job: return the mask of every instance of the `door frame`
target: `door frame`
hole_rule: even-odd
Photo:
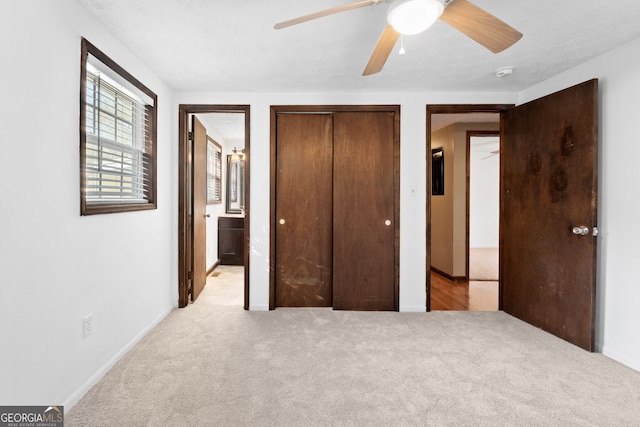
[[[190,299],[190,277],[191,255],[189,232],[190,228],[189,207],[189,200],[192,195],[188,194],[189,190],[189,172],[192,167],[192,159],[188,136],[189,128],[189,114],[219,113],[244,113],[245,149],[245,166],[244,171],[245,191],[244,266],[244,309],[249,310],[249,257],[250,235],[250,105],[196,104],[180,104],[178,115],[178,232],[178,304],[180,308],[188,306]]]
[[[465,245],[466,251],[465,260],[466,264],[465,269],[465,279],[468,283],[470,279],[470,236],[469,238],[470,230],[470,197],[471,193],[470,191],[471,179],[470,175],[471,171],[470,159],[471,137],[484,137],[497,136],[500,140],[500,130],[495,131],[491,130],[470,130],[466,132],[466,228]]]
[[[500,134],[502,133],[503,121],[503,112],[515,106],[515,104],[428,104],[426,108],[426,181],[427,187],[426,200],[426,258],[425,262],[426,272],[426,310],[431,312],[431,282],[430,278],[431,270],[431,215],[432,211],[431,206],[431,142],[431,115],[436,114],[484,113],[496,113],[500,114]],[[468,233],[469,191],[467,182],[467,243],[466,254],[467,260],[466,273],[468,278]],[[499,279],[499,294],[502,295],[502,283]],[[502,310],[502,299],[499,295],[499,310]]]
[[[276,208],[275,204],[276,182],[276,176],[277,134],[276,121],[278,113],[290,113],[294,114],[307,113],[363,112],[395,112],[394,122],[393,153],[394,170],[393,175],[394,197],[394,275],[395,311],[399,310],[399,282],[400,242],[400,111],[400,105],[271,105],[270,110],[270,227],[269,292],[269,310],[275,310],[275,298],[276,294],[275,283],[276,254],[275,239]]]

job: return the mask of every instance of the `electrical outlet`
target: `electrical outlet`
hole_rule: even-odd
[[[86,338],[92,334],[92,314],[89,314],[83,318],[83,338]]]

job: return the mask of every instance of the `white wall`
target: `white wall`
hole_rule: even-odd
[[[499,208],[500,158],[499,154],[489,156],[489,153],[475,151],[471,148],[470,155],[470,206],[469,229],[469,247],[474,248],[497,248],[499,243]],[[474,141],[490,139],[499,141],[499,137],[471,137],[471,144],[473,148]]]
[[[401,213],[400,260],[400,311],[426,311],[426,278],[425,264],[426,256],[426,104],[464,103],[516,103],[516,94],[498,93],[468,94],[456,93],[410,93],[403,94],[381,93],[221,93],[176,93],[176,112],[178,104],[248,104],[251,108],[251,193],[250,310],[264,310],[268,309],[269,283],[269,227],[270,105],[316,105],[399,104],[401,108],[401,144],[400,209]]]
[[[472,131],[499,130],[499,123],[471,123],[459,122],[438,130],[432,133],[431,144],[432,148],[443,147],[445,157],[445,195],[431,197],[431,267],[453,278],[466,277],[467,235],[467,132]],[[475,212],[493,210],[493,218],[482,215],[470,216],[470,225],[474,225],[475,235],[470,234],[470,246],[474,247],[478,235],[487,234],[493,228],[495,245],[486,247],[497,247],[498,234],[499,162],[494,172],[495,178],[493,193],[483,195],[491,196],[490,203],[487,207],[487,200],[476,197]],[[474,200],[472,196],[470,201],[472,208]],[[475,181],[471,179],[472,187]]]
[[[206,129],[208,136],[222,146],[222,194],[221,203],[209,204],[206,207],[206,213],[211,216],[206,218],[206,268],[208,272],[219,260],[218,245],[218,217],[226,214],[227,160],[227,156],[232,154],[234,147],[239,151],[245,149],[244,132],[244,125],[242,124],[239,131],[243,136],[240,138],[235,138],[225,139],[220,131],[216,127],[217,120],[216,115],[228,113],[200,113],[196,115]],[[189,119],[189,129],[191,129],[191,119]]]
[[[522,103],[592,78],[599,78],[600,103],[599,222],[600,235],[598,239],[599,248],[596,345],[604,354],[640,371],[640,311],[637,306],[640,299],[640,280],[637,267],[640,256],[640,232],[637,223],[640,216],[640,193],[635,187],[640,181],[638,130],[637,126],[640,114],[640,39],[636,39],[606,54],[522,92],[518,101]]]
[[[175,159],[177,151],[172,117],[177,116],[171,93],[136,57],[110,35],[75,0],[5,0],[0,3],[0,49],[3,65],[0,71],[0,133],[2,140],[0,159],[0,191],[2,195],[0,251],[0,403],[4,405],[74,404],[126,349],[174,307],[177,301],[177,240]],[[79,123],[80,37],[85,37],[158,94],[158,210],[81,217],[79,205]],[[93,334],[83,340],[82,318],[93,313]]]
[[[453,215],[453,245],[452,249],[453,261],[453,277],[464,277],[467,273],[467,202],[467,132],[474,131],[499,130],[499,123],[454,123],[454,167],[453,184],[454,188]]]
[[[438,195],[432,195],[430,200],[431,206],[431,267],[451,277],[455,276],[453,251],[454,243],[454,196],[455,192],[454,177],[454,160],[456,156],[455,149],[454,126],[451,125],[431,133],[431,149],[442,148],[444,159],[444,194]]]
[[[206,220],[206,268],[208,272],[219,260],[218,247],[218,217],[225,214],[226,210],[226,170],[226,156],[230,153],[233,148],[229,146],[221,135],[216,131],[215,127],[207,123],[207,116],[214,113],[196,115],[206,128],[208,136],[222,146],[222,194],[221,203],[211,204],[207,204],[206,209],[206,214],[210,215]],[[189,121],[189,126],[191,126],[191,121]]]

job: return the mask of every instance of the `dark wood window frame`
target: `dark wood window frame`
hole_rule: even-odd
[[[80,215],[89,215],[157,209],[157,157],[157,95],[83,37],[81,43],[80,122]],[[144,184],[143,196],[138,200],[115,199],[109,200],[88,200],[87,195],[88,191],[87,178],[88,173],[87,162],[87,62],[90,55],[107,67],[119,77],[148,97],[153,100],[144,106],[146,121],[143,127],[143,134],[144,147],[141,158],[136,165],[145,171],[135,177],[142,177]]]

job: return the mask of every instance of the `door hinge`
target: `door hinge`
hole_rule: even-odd
[[[188,140],[193,141],[193,132],[188,132]]]
[[[186,294],[189,295],[193,295],[193,273],[192,271],[188,271],[187,274],[187,287]]]

